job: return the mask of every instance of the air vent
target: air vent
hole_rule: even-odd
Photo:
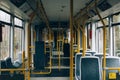
[[[15,6],[19,7],[27,0],[10,0]]]
[[[101,11],[104,11],[112,7],[106,0],[105,0],[99,4],[98,7]]]

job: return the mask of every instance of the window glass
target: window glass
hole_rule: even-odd
[[[103,20],[106,26],[107,24],[108,26],[108,18],[107,18],[103,19]],[[101,21],[98,21],[98,27],[102,27],[103,25]]]
[[[23,27],[22,26],[22,20],[19,19],[15,17],[14,20],[15,25]]]
[[[116,15],[113,15],[113,23],[117,23],[120,22],[120,14]]]
[[[10,23],[10,15],[7,13],[1,10],[0,11],[0,21],[6,22]]]
[[[98,51],[99,53],[103,53],[103,28],[99,28],[101,29],[97,29],[98,33]],[[109,53],[109,28],[106,28],[106,53]]]
[[[0,47],[1,59],[6,59],[4,58],[9,57],[10,49],[9,51],[10,45],[10,26],[4,25],[6,26],[2,27],[2,42],[0,42]]]
[[[14,30],[14,59],[18,58],[17,57],[17,55],[20,51],[21,53],[22,47],[22,29],[20,28],[15,27]]]
[[[116,26],[114,26],[115,35],[114,33],[115,37],[115,55],[119,55],[118,54],[120,55],[120,25]]]

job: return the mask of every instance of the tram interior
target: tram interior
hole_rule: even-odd
[[[113,80],[120,80],[120,0],[0,0],[0,80],[58,80]]]

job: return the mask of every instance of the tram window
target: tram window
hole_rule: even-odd
[[[2,27],[2,42],[0,42],[0,49],[1,59],[6,59],[4,58],[9,57],[9,55],[10,49],[9,51],[10,45],[10,26],[4,25],[6,26]]]
[[[119,54],[120,52],[120,25],[116,26],[114,26],[115,36],[115,55]]]
[[[17,52],[18,54],[22,49],[22,29],[17,27],[15,27],[14,30],[14,58],[15,60],[17,56]]]
[[[1,21],[5,22],[10,23],[10,14],[7,13],[1,10],[0,11],[0,21]]]
[[[120,22],[120,14],[116,15],[113,15],[113,23],[117,23]]]
[[[15,25],[23,27],[22,26],[22,20],[19,19],[15,17],[14,20]]]
[[[103,28],[99,28],[98,30],[97,28],[98,34],[98,52],[101,53],[103,52]],[[106,28],[106,53],[109,53],[109,28]]]
[[[114,31],[114,37],[115,35],[114,40],[114,41],[115,47],[114,45],[115,49],[115,55],[119,54],[120,52],[120,34],[119,36],[120,32],[120,25],[117,25],[113,27]],[[118,15],[113,15],[113,23],[117,23],[120,22],[120,14],[116,14]]]
[[[107,24],[108,26],[108,18],[107,18],[103,19],[103,20],[106,26]],[[102,27],[103,25],[101,21],[98,21],[98,27]]]

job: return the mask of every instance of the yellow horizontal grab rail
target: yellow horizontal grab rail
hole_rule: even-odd
[[[105,70],[120,70],[120,67],[106,67]]]
[[[50,74],[51,72],[51,68],[49,72],[31,72],[31,74]]]
[[[29,46],[29,48],[35,48],[35,46]]]
[[[26,71],[28,69],[24,69],[20,68],[22,69],[0,69],[0,71],[4,72],[5,71]]]
[[[57,43],[59,41],[63,41],[63,39],[59,39],[61,40],[57,40]]]

